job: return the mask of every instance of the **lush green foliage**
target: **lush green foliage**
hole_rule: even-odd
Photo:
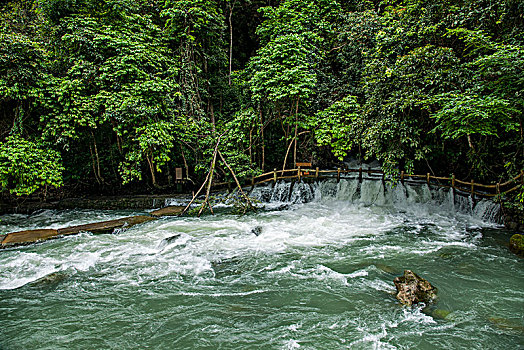
[[[337,166],[350,159],[378,159],[387,171],[429,171],[484,180],[513,176],[524,167],[524,40],[523,0],[486,1],[414,0],[357,1],[299,0],[264,1],[260,0],[148,0],[72,1],[16,0],[3,5],[0,15],[0,140],[2,144],[2,192],[22,195],[61,184],[74,185],[90,183],[106,190],[126,184],[161,188],[170,185],[174,168],[187,166],[191,177],[198,183],[207,171],[217,139],[222,153],[239,176],[248,176],[293,162],[311,160],[319,166]],[[217,179],[229,179],[229,173],[218,167]],[[20,159],[16,166],[7,164],[11,159]]]
[[[31,194],[40,189],[46,189],[51,186],[58,187],[62,185],[62,172],[61,159],[60,155],[57,151],[46,149],[45,146],[26,140],[18,136],[10,136],[2,143],[0,143],[0,182],[1,188],[10,192],[18,196]]]

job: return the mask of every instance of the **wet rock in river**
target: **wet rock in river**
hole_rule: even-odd
[[[520,234],[514,234],[510,239],[509,247],[511,251],[521,257],[524,257],[524,235]]]
[[[36,288],[53,288],[69,277],[69,274],[63,271],[57,271],[44,276],[30,283],[29,286]]]
[[[256,226],[250,231],[257,236],[259,236],[262,232],[262,226]]]
[[[432,307],[426,307],[421,311],[425,314],[432,317],[434,319],[444,320],[448,320],[449,319],[452,312],[448,310],[444,309],[440,309]]]
[[[379,263],[375,263],[374,265],[379,269],[384,272],[389,274],[394,275],[399,273],[399,271],[393,267],[385,264]]]
[[[409,306],[423,302],[426,303],[431,303],[436,299],[437,295],[436,296],[437,289],[431,285],[428,281],[422,278],[410,270],[405,270],[403,276],[394,278],[394,283],[397,290],[396,298],[403,304]]]
[[[524,334],[524,326],[517,320],[508,319],[500,317],[489,317],[488,320],[496,327],[502,330],[508,330],[513,331]]]
[[[175,242],[181,235],[182,234],[178,233],[174,235],[163,239],[160,243],[158,248],[161,249],[165,248],[168,245]]]

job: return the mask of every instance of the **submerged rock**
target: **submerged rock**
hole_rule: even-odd
[[[250,231],[257,236],[259,236],[262,232],[262,226],[256,226]]]
[[[514,234],[510,239],[509,247],[512,252],[521,257],[524,257],[524,235],[520,234]]]
[[[174,235],[163,239],[160,243],[158,247],[159,249],[163,249],[164,248],[168,245],[176,241],[181,235],[182,234],[178,233]]]
[[[422,302],[427,303],[433,302],[436,298],[437,289],[431,285],[428,281],[420,277],[411,270],[405,270],[403,276],[394,278],[394,283],[397,290],[396,298],[403,304],[409,306]]]
[[[57,271],[44,276],[30,283],[31,288],[32,287],[43,288],[48,288],[57,286],[60,283],[69,277],[69,274],[63,271]]]
[[[379,263],[375,263],[374,265],[379,269],[384,272],[389,274],[394,275],[399,273],[399,271],[393,267],[385,264]]]
[[[448,310],[435,308],[431,307],[426,307],[421,311],[425,314],[432,317],[434,319],[446,320],[452,312]]]
[[[514,331],[522,333],[524,333],[524,326],[517,321],[500,317],[489,317],[488,320],[496,327],[503,330],[507,330]]]

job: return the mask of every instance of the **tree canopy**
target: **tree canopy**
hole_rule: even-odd
[[[104,0],[13,0],[0,6],[0,181],[3,194],[19,196],[65,187],[114,191],[135,188],[146,192],[169,187],[175,168],[186,167],[196,183],[205,175],[218,139],[229,164],[242,177],[307,160],[329,168],[349,159],[378,160],[391,175],[402,170],[452,174],[478,180],[491,180],[512,177],[524,167],[523,121],[524,117],[524,2],[520,0],[487,1],[415,0],[356,1],[298,0],[263,1],[259,0]],[[218,178],[229,179],[228,171],[217,172]]]

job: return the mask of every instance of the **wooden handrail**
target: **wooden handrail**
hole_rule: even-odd
[[[520,180],[524,183],[524,171],[521,171],[518,175],[503,183],[492,184],[488,185],[478,183],[473,180],[469,182],[457,179],[454,175],[447,177],[434,176],[428,173],[424,175],[414,174],[408,174],[401,170],[400,177],[400,183],[421,183],[422,180],[429,185],[434,185],[440,187],[455,189],[465,194],[482,197],[492,197],[517,190],[520,186],[518,184],[507,190],[503,190],[503,188]],[[334,169],[320,170],[318,167],[314,169],[298,167],[294,169],[274,170],[263,174],[251,177],[247,182],[252,186],[273,181],[292,179],[296,179],[299,181],[303,178],[315,179],[334,178],[338,181],[341,179],[343,174],[354,173],[358,173],[359,182],[363,180],[362,176],[364,173],[368,175],[368,180],[385,180],[385,175],[384,171],[375,169],[344,169],[340,168]],[[479,192],[474,189],[482,188],[493,192]],[[215,187],[227,185],[227,182],[213,184]],[[438,183],[430,181],[435,179]],[[439,182],[449,182],[449,184]],[[421,179],[419,180],[409,180],[412,179]],[[379,177],[375,175],[383,175]],[[468,186],[468,188],[461,187]]]

